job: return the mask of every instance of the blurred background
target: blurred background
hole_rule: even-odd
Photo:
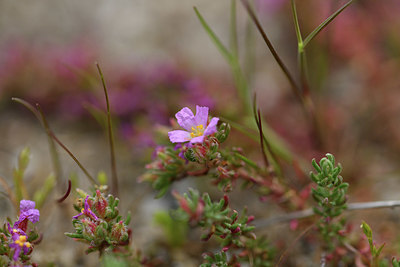
[[[30,147],[31,161],[25,177],[31,197],[53,171],[45,132],[34,116],[20,104],[11,101],[11,97],[18,97],[41,105],[55,133],[94,176],[102,170],[110,176],[109,151],[103,116],[105,108],[104,94],[95,63],[101,64],[109,92],[117,147],[117,163],[120,180],[121,210],[123,214],[130,210],[134,216],[132,221],[134,246],[150,251],[159,250],[168,255],[173,266],[196,266],[201,259],[201,245],[197,254],[170,252],[163,231],[153,221],[154,211],[174,207],[174,200],[170,196],[156,201],[149,185],[137,183],[157,144],[167,143],[166,132],[175,113],[185,106],[193,109],[196,104],[210,107],[212,115],[251,125],[251,119],[244,106],[229,66],[200,24],[193,9],[195,5],[225,46],[230,45],[230,1],[201,0],[167,1],[142,0],[34,1],[0,0],[0,174],[12,187],[12,175],[19,154],[24,147]],[[336,18],[307,48],[308,72],[311,94],[320,123],[322,145],[316,146],[310,135],[309,124],[288,83],[241,4],[237,2],[237,31],[240,62],[252,96],[255,92],[268,129],[275,133],[286,152],[285,175],[300,189],[308,183],[306,176],[311,168],[309,162],[314,157],[319,158],[327,152],[333,153],[344,168],[344,178],[350,185],[350,202],[398,199],[400,166],[400,82],[398,75],[400,68],[400,2],[396,0],[376,1],[357,1]],[[73,196],[60,206],[53,201],[65,192],[67,179],[72,178],[75,187],[88,189],[89,183],[80,170],[64,151],[60,150],[62,176],[42,205],[39,230],[43,231],[43,242],[35,248],[35,260],[44,266],[97,266],[97,255],[85,255],[82,248],[64,236],[64,232],[72,231],[70,219],[75,214],[71,207]],[[298,77],[297,44],[289,0],[254,0],[253,5],[265,30],[294,77]],[[345,2],[337,0],[297,0],[301,30],[304,37]],[[376,239],[399,245],[400,235],[392,232],[399,220],[398,211],[378,210],[373,214],[376,219],[367,222],[377,231]],[[271,204],[258,202],[246,192],[237,191],[233,194],[260,217],[281,212]],[[261,163],[258,144],[234,129],[228,145],[242,147],[248,156]],[[14,219],[17,215],[8,199],[1,194],[0,216],[3,221],[7,215]],[[188,185],[208,190],[209,183],[192,179],[176,184],[177,190],[185,191]],[[277,233],[287,225],[264,229],[274,242],[278,240]],[[368,218],[369,212],[361,212],[351,216],[357,227],[361,218]],[[294,167],[298,163],[305,177],[296,177]],[[309,256],[306,249],[296,248],[293,253]],[[299,258],[290,260],[296,267],[303,259]],[[297,235],[289,232],[287,241]],[[396,245],[388,250],[396,254]]]

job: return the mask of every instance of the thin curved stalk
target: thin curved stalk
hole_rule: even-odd
[[[96,180],[92,177],[86,169],[67,147],[57,138],[50,128],[46,129],[47,134],[59,145],[63,148],[82,170],[90,181],[91,183],[96,184],[97,184]],[[44,113],[43,113],[39,104],[36,104],[36,110],[33,105],[32,105],[26,101],[18,98],[13,97],[12,100],[21,104],[24,106],[34,114],[42,125],[44,127],[43,117],[44,118],[45,118]]]
[[[103,74],[99,64],[97,62],[96,64],[102,83],[106,100],[107,112],[107,125],[109,141],[110,151],[111,164],[112,178],[112,191],[115,197],[118,195],[118,179],[116,163],[114,140],[112,126],[112,124],[110,106],[107,87],[106,86]]]

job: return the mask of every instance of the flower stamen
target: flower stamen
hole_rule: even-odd
[[[200,136],[202,136],[204,132],[204,127],[201,123],[200,125],[191,128],[192,132],[190,133],[191,137],[192,138]]]

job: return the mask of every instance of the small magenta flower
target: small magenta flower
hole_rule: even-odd
[[[203,143],[205,136],[207,136],[217,132],[216,126],[220,118],[213,117],[208,124],[208,115],[209,107],[204,107],[196,106],[196,116],[189,108],[185,107],[177,113],[175,116],[179,125],[186,130],[175,130],[168,133],[169,138],[172,143],[183,143],[188,141],[192,144],[197,143]]]
[[[85,215],[93,219],[94,220],[98,220],[98,218],[92,211],[89,206],[88,201],[89,195],[87,195],[85,199],[84,208],[81,209],[81,213],[80,213],[72,218],[76,219],[82,215]]]

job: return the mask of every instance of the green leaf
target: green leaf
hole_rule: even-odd
[[[44,203],[46,199],[53,189],[55,185],[56,181],[56,177],[52,174],[50,174],[46,179],[44,183],[41,188],[37,191],[35,193],[33,197],[33,201],[34,200],[36,204],[36,208],[40,209]]]
[[[194,7],[194,10],[198,18],[204,29],[214,43],[225,59],[229,62],[231,62],[233,57],[233,56],[222,43],[220,40],[212,30],[207,23],[196,7]]]
[[[371,254],[374,250],[374,247],[372,237],[372,230],[368,224],[367,223],[363,221],[361,225],[361,229],[362,228],[365,235],[366,236],[370,246]]]
[[[312,159],[312,163],[311,161],[313,167],[314,167],[317,172],[320,173],[322,172],[320,167],[317,163],[315,159]]]
[[[82,234],[72,233],[64,233],[67,237],[74,238],[83,238]]]
[[[235,152],[234,155],[244,162],[251,167],[255,169],[259,169],[258,165],[254,162],[251,160],[247,158],[241,154],[237,152]]]
[[[376,250],[375,257],[378,258],[379,257],[382,250],[385,245],[385,243],[383,244]]]
[[[128,213],[127,217],[124,222],[126,226],[127,225],[128,226],[131,220],[131,213],[129,210]]]
[[[343,11],[351,4],[356,0],[351,0],[348,2],[333,14],[330,16],[323,22],[317,27],[304,39],[303,46],[305,48],[311,40],[331,22]]]

